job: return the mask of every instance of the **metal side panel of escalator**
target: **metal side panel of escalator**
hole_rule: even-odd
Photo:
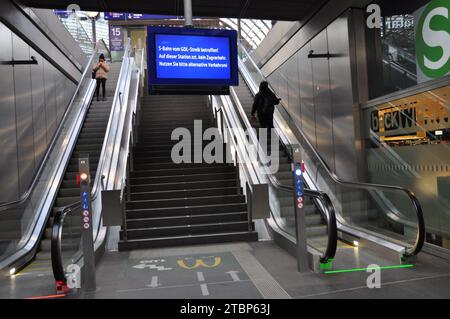
[[[386,255],[390,255],[392,260],[399,262],[407,262],[420,251],[424,241],[425,231],[423,215],[420,203],[411,191],[401,187],[342,181],[333,173],[329,169],[321,157],[292,119],[282,103],[275,111],[275,128],[284,146],[285,155],[291,151],[289,145],[299,146],[311,171],[321,172],[320,179],[307,173],[305,177],[305,182],[310,188],[319,189],[328,193],[336,207],[337,223],[340,238],[350,243],[358,243],[374,251],[381,251]],[[241,122],[250,115],[253,96],[258,91],[258,83],[266,79],[244,48],[240,49],[245,60],[240,59],[240,86],[231,89],[231,96],[234,100],[236,111],[241,113]],[[385,198],[392,194],[400,198],[405,202],[409,202],[410,214],[415,216],[416,221],[406,224],[412,231],[405,233],[400,229],[389,228],[389,222],[381,222],[380,217],[390,218],[396,212],[389,214],[385,213],[382,201],[376,199]],[[282,230],[292,236],[292,224],[286,220],[285,216],[293,216],[293,207],[290,212],[281,207],[278,219],[278,224]],[[282,184],[292,185],[292,177],[281,170],[275,177]]]

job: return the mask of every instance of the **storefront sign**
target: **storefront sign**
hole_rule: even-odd
[[[450,85],[445,86],[384,103],[372,109],[366,110],[365,117],[371,132],[379,136],[381,140],[389,139],[390,140],[403,140],[406,138],[426,138],[428,132],[432,132],[436,133],[442,131],[442,136],[450,127],[450,111],[448,107],[448,96],[450,96]]]

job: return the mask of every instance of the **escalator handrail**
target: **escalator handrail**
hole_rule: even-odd
[[[337,247],[338,236],[337,231],[337,222],[335,209],[329,196],[324,192],[311,189],[305,188],[303,192],[305,197],[310,197],[317,200],[321,202],[324,208],[328,214],[325,214],[322,209],[318,209],[320,213],[325,219],[327,223],[327,230],[328,234],[327,243],[327,247],[321,258],[321,263],[326,263],[334,258],[336,253]],[[291,193],[294,191],[294,187],[281,184],[277,178],[271,174],[267,175],[272,186],[279,190],[285,191]]]
[[[104,176],[98,176],[103,170],[105,163],[106,159],[104,158],[108,147],[107,142],[108,142],[108,138],[110,134],[112,123],[114,116],[114,111],[112,108],[111,111],[106,130],[105,134],[105,138],[100,155],[100,159],[104,159],[98,165],[96,177],[92,189],[92,201],[96,198],[99,191],[101,189],[100,184]],[[112,104],[113,109],[118,99],[120,103],[120,95],[124,93],[119,91],[119,85],[122,78],[126,72],[122,76],[122,67],[121,69],[115,93]],[[130,53],[131,43],[130,38],[128,38],[126,44],[124,51],[124,55]],[[109,178],[110,171],[108,168],[108,176],[105,178]]]
[[[64,226],[64,221],[65,217],[81,207],[81,201],[79,202],[75,202],[71,204],[64,207],[59,208],[55,213],[52,226],[51,239],[51,258],[53,274],[56,281],[60,281],[66,284],[66,280],[62,256],[62,233]],[[102,222],[102,217],[98,223],[93,242],[95,243],[99,235]],[[76,264],[80,261],[83,256],[81,252],[80,252],[77,258],[74,258],[72,263]]]
[[[324,214],[321,209],[318,209],[327,222],[328,238],[327,248],[321,257],[321,262],[327,262],[332,259],[333,259],[336,254],[337,244],[337,235],[336,212],[334,206],[329,199],[329,196],[321,192],[309,189],[308,192],[304,192],[305,196],[312,197],[322,202],[324,208],[327,210],[328,214]],[[259,142],[254,131],[254,128],[251,126],[242,106],[239,101],[236,93],[232,87],[231,90],[231,96],[238,106],[237,108],[240,116],[254,145],[259,145]],[[267,171],[267,166],[262,165],[263,170],[265,170],[270,184],[276,189],[292,193],[294,189],[288,186],[282,185],[274,175]],[[275,217],[274,221],[278,224]],[[283,228],[278,225],[281,229]]]
[[[419,201],[412,191],[400,186],[396,186],[379,184],[358,182],[344,181],[339,178],[335,173],[333,173],[320,155],[308,139],[302,130],[295,126],[296,131],[300,134],[303,140],[319,162],[319,163],[325,170],[328,176],[336,183],[343,186],[353,188],[378,191],[388,190],[389,191],[397,191],[405,193],[408,197],[413,205],[417,220],[417,225],[418,229],[416,239],[414,244],[410,250],[406,249],[405,256],[413,256],[418,254],[421,250],[425,241],[425,225],[422,207]],[[263,80],[267,81],[267,78],[263,75],[261,71],[249,54],[245,53],[253,65],[253,66],[259,73]],[[295,123],[292,117],[289,113],[283,101],[279,103],[287,117],[288,115],[290,123]],[[270,88],[275,92],[274,88],[269,84]],[[244,51],[245,48],[241,47]]]
[[[53,136],[51,141],[44,156],[38,169],[33,176],[32,181],[26,192],[17,200],[12,201],[0,204],[0,212],[23,203],[29,198],[38,181],[39,177],[42,173],[45,167],[49,157],[62,130],[64,125],[59,125],[57,130]],[[68,115],[82,84],[83,80],[90,69],[90,67],[94,58],[97,53],[95,49],[88,61],[77,86],[60,123],[64,123],[64,122]]]
[[[56,282],[61,282],[66,284],[66,278],[63,264],[62,259],[62,250],[61,245],[62,239],[63,221],[66,215],[72,211],[68,206],[55,212],[51,235],[51,259],[53,274]]]
[[[335,210],[334,206],[330,198],[327,193],[319,191],[308,189],[304,189],[304,195],[314,198],[320,201],[324,205],[325,209],[328,213],[327,215],[322,213],[322,209],[318,209],[321,214],[327,221],[327,230],[328,234],[327,243],[327,247],[321,258],[321,263],[327,263],[332,260],[335,256],[337,249],[338,236],[337,227],[337,222]]]

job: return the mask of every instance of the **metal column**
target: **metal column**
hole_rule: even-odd
[[[89,165],[89,155],[84,155],[79,157],[79,162],[80,193],[82,209],[82,244],[84,265],[83,269],[84,273],[84,282],[83,284],[85,291],[96,291],[95,263],[94,246],[93,236],[91,202],[91,196],[90,181],[91,181]]]
[[[303,183],[303,177],[304,167],[301,156],[301,152],[299,147],[295,147],[293,154],[293,161],[294,165],[293,170],[294,192],[293,196],[294,198],[295,215],[296,229],[296,233],[297,245],[296,249],[297,257],[297,266],[299,272],[305,272],[309,271],[309,267],[307,247],[306,220],[303,208],[304,206]]]
[[[184,25],[187,26],[191,26],[193,25],[192,16],[192,1],[190,0],[184,0],[184,15],[185,21]]]

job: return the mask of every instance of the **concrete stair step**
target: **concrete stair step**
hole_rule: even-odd
[[[254,232],[239,232],[227,233],[211,234],[191,236],[180,236],[159,238],[147,239],[142,239],[123,241],[119,241],[119,250],[122,251],[137,249],[153,248],[160,247],[180,246],[200,244],[207,244],[231,242],[252,241],[258,241],[258,233],[253,231]]]

